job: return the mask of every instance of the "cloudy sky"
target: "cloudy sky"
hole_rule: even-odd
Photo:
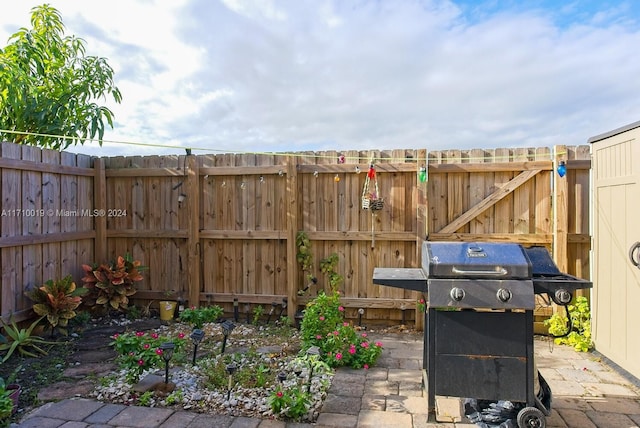
[[[49,0],[62,15],[68,34],[86,39],[89,54],[107,57],[123,95],[122,105],[110,104],[117,122],[104,138],[128,144],[90,143],[69,150],[96,155],[185,153],[169,146],[195,148],[195,153],[414,148],[433,150],[585,144],[588,138],[640,119],[640,1],[589,0],[485,0],[112,0],[106,3],[81,0]],[[0,11],[0,47],[20,27],[29,26],[30,9],[42,1],[1,2]],[[151,148],[133,143],[164,146]]]

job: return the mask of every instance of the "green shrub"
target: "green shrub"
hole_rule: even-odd
[[[589,302],[585,297],[580,296],[575,299],[573,304],[567,306],[571,319],[572,328],[570,332],[567,332],[568,320],[567,316],[558,312],[548,319],[544,321],[544,325],[549,327],[549,333],[556,338],[553,340],[558,344],[565,344],[571,346],[577,351],[582,352],[586,352],[593,348],[593,343],[591,337],[591,320]],[[564,337],[555,337],[565,335]]]
[[[189,324],[196,328],[202,328],[205,323],[212,323],[217,321],[223,313],[224,311],[222,307],[215,305],[204,307],[197,308],[193,307],[185,309],[180,315],[179,320]]]

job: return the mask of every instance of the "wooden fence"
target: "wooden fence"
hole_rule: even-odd
[[[339,272],[345,277],[341,289],[348,316],[356,317],[358,308],[365,308],[365,319],[414,320],[417,293],[372,284],[373,267],[418,267],[423,240],[507,241],[545,245],[552,249],[558,265],[566,272],[586,278],[589,273],[589,146],[430,152],[423,150],[312,152],[288,154],[239,154],[93,158],[3,143],[0,161],[2,197],[1,237],[0,242],[2,277],[1,307],[4,318],[13,313],[22,320],[30,315],[30,303],[22,293],[46,280],[72,274],[79,282],[82,263],[101,262],[128,252],[149,268],[135,297],[139,303],[164,299],[168,293],[188,300],[189,304],[217,303],[229,310],[235,298],[246,308],[288,300],[288,316],[327,285],[317,262],[333,253],[339,254]],[[295,236],[303,230],[311,240],[318,284],[302,297],[297,292],[307,284],[297,264]],[[370,163],[374,165],[384,208],[377,212],[361,209],[361,196]],[[560,160],[567,162],[567,175],[560,179],[554,170]],[[429,179],[419,180],[421,167]]]

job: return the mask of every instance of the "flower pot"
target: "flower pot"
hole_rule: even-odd
[[[160,311],[160,319],[164,321],[169,321],[173,319],[177,303],[178,302],[172,301],[159,301]]]
[[[13,402],[13,409],[12,413],[15,413],[18,407],[19,402],[19,398],[21,391],[21,386],[18,384],[10,384],[6,386],[7,391],[11,391],[9,395]]]

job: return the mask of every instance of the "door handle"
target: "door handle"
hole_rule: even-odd
[[[633,265],[639,268],[640,270],[640,241],[635,243],[631,246],[631,247],[629,251],[629,257]]]

